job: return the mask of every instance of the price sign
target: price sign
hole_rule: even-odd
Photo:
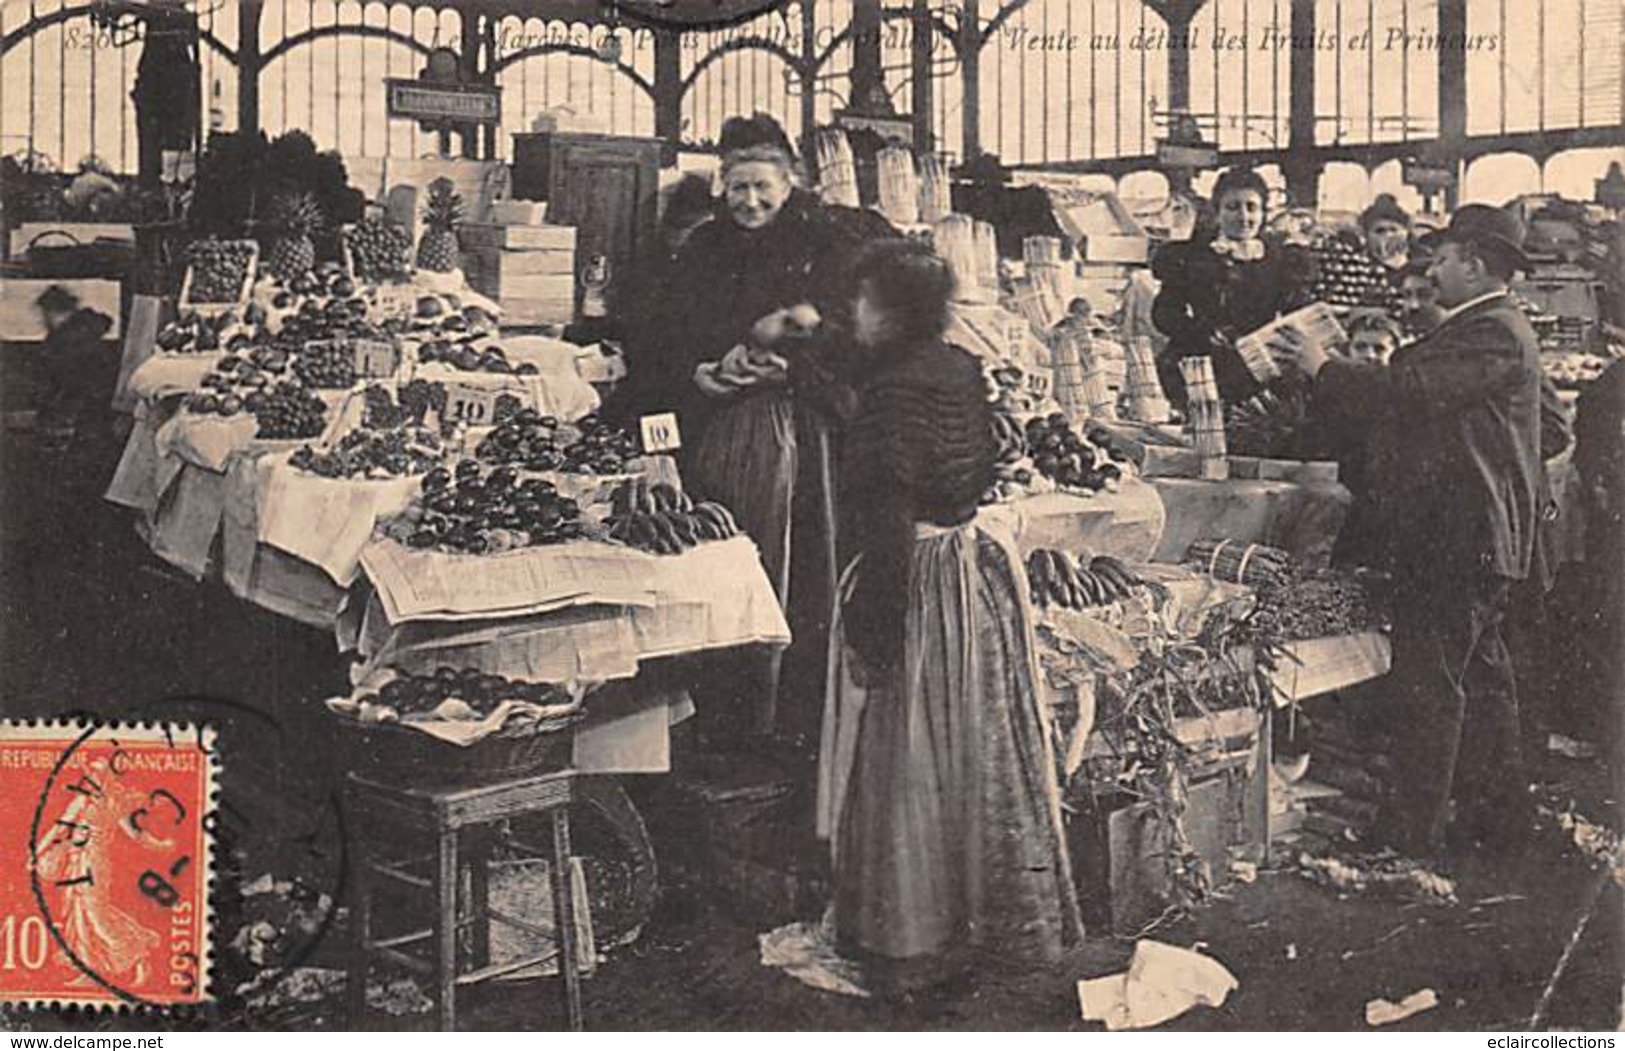
[[[654,454],[674,451],[681,448],[681,438],[676,416],[672,413],[664,413],[640,417],[640,427],[643,446],[645,453]]]
[[[493,422],[496,402],[500,392],[496,390],[476,387],[464,384],[447,384],[446,418],[472,426],[483,426]]]
[[[358,339],[351,343],[357,377],[372,379],[393,378],[399,371],[401,364],[401,354],[399,348],[393,343],[378,340]]]
[[[379,313],[385,317],[412,317],[416,313],[418,294],[410,284],[384,284],[377,287],[375,301]]]

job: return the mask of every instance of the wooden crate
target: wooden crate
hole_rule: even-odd
[[[531,299],[504,297],[500,302],[503,313],[502,321],[504,326],[514,326],[521,327],[547,325],[568,325],[574,318],[574,297]]]
[[[576,248],[576,231],[574,227],[551,225],[526,226],[466,223],[459,228],[459,240],[464,251],[488,249],[567,251],[573,253]]]
[[[1137,930],[1165,909],[1169,889],[1161,855],[1166,845],[1151,806],[1118,794],[1110,776],[1125,760],[1114,756],[1110,746],[1099,733],[1092,735],[1085,752],[1086,768],[1093,774],[1088,788],[1074,788],[1068,835],[1081,899],[1095,927],[1107,922],[1120,933]],[[1258,861],[1267,856],[1269,829],[1268,771],[1270,751],[1268,719],[1250,709],[1236,709],[1181,721],[1175,732],[1183,742],[1204,751],[1191,774],[1185,832],[1212,874],[1215,886],[1226,881],[1232,856]]]

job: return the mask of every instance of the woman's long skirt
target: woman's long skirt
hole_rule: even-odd
[[[877,683],[860,685],[836,616],[820,766],[819,831],[834,840],[837,932],[842,949],[902,961],[966,950],[1029,963],[1052,961],[1083,936],[1061,821],[1058,788],[1039,682],[1023,564],[1009,541],[972,524],[948,531],[921,525],[913,551],[904,661],[896,673]],[[847,595],[861,562],[850,569],[841,594]]]
[[[741,529],[757,543],[764,567],[789,620],[793,642],[781,661],[772,659],[751,688],[757,691],[755,721],[759,730],[814,740],[818,732],[827,658],[827,637],[835,596],[835,521],[827,424],[816,411],[797,405],[789,392],[780,390],[747,397],[721,409],[707,427],[690,470],[690,487],[705,498],[719,501],[731,510]]]

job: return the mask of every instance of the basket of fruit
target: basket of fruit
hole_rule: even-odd
[[[189,311],[204,314],[238,311],[248,302],[258,267],[259,246],[254,240],[224,240],[206,238],[192,244],[189,249],[189,263],[181,290],[179,308],[183,314]]]
[[[415,783],[436,779],[513,777],[565,768],[571,762],[572,729],[583,717],[583,692],[569,686],[518,681],[472,669],[439,668],[432,673],[411,674],[388,670],[348,698],[328,700],[328,707],[337,717],[349,768],[392,779],[408,778]]]

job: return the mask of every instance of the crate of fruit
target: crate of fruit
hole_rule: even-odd
[[[259,245],[251,240],[221,240],[210,238],[194,242],[189,249],[189,262],[183,282],[179,302],[181,314],[190,311],[203,315],[241,311],[249,301],[258,268]]]
[[[348,697],[328,700],[327,705],[337,718],[350,768],[388,777],[409,777],[416,781],[467,776],[518,776],[567,767],[571,761],[572,729],[584,715],[584,689],[573,685],[523,682],[470,669],[440,668],[429,674],[407,674],[389,668],[372,677]]]

